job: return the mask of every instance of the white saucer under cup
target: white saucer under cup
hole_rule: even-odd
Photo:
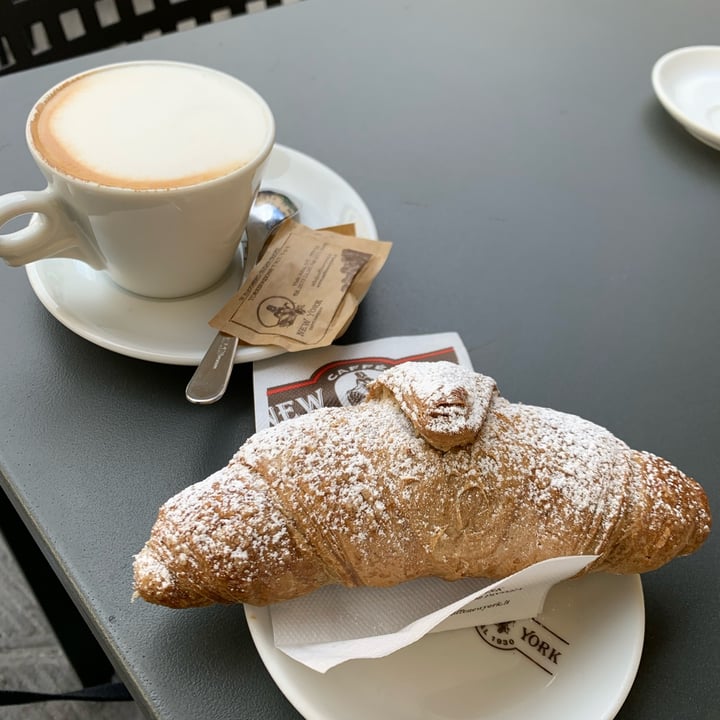
[[[710,147],[720,150],[720,46],[692,46],[674,50],[661,57],[655,64],[652,71],[652,86],[659,100],[668,113],[680,123],[690,134]]]
[[[161,363],[194,366],[198,364],[216,333],[207,323],[237,290],[243,270],[239,253],[225,277],[212,288],[192,296],[165,300],[149,298],[131,293],[114,284],[105,273],[93,269],[81,262],[69,259],[48,259],[29,264],[26,270],[32,288],[46,309],[65,326],[82,337],[104,348],[128,356]],[[354,222],[358,236],[377,239],[375,223],[365,203],[348,182],[322,163],[296,150],[276,144],[263,177],[263,186],[288,194],[301,208],[300,221],[311,228]],[[268,346],[241,346],[236,353],[236,363],[257,361],[283,353],[284,349]]]

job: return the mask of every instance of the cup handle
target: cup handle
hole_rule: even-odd
[[[44,258],[59,257],[78,259],[99,270],[105,268],[105,262],[97,248],[85,237],[77,226],[64,210],[61,203],[49,187],[39,191],[20,191],[0,196],[0,227],[11,220],[25,214],[33,213],[35,216],[26,227],[8,234],[0,234],[0,255],[9,266],[21,266]]]

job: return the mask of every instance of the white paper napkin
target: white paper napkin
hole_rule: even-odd
[[[256,431],[310,412],[322,407],[357,404],[367,390],[367,383],[375,379],[381,372],[398,363],[409,360],[447,360],[472,370],[472,363],[463,342],[456,332],[413,336],[402,336],[344,346],[336,346],[288,354],[254,363],[253,370],[255,416]],[[357,391],[351,396],[349,390]]]
[[[347,588],[336,586],[323,588],[307,596],[270,606],[275,646],[294,659],[321,673],[349,659],[383,657],[418,640],[427,633],[534,617],[540,614],[548,591],[556,583],[573,576],[594,560],[596,556],[571,556],[542,561],[494,584],[480,578],[447,582],[434,578],[419,579],[390,588]]]

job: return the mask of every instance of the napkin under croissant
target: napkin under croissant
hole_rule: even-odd
[[[605,429],[576,416],[544,408],[512,403],[500,396],[492,379],[447,362],[403,363],[379,375],[364,402],[354,407],[323,409],[257,433],[246,442],[222,470],[177,494],[162,506],[148,541],[135,560],[135,593],[148,601],[176,608],[238,602],[262,605],[297,597],[328,584],[387,586],[423,576],[501,578],[547,558],[571,555],[599,555],[587,570],[626,573],[646,572],[699,548],[710,531],[711,520],[703,488],[667,461],[649,453],[633,450]]]

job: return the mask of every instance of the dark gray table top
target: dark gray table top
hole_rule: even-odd
[[[100,63],[147,57],[175,59],[212,65],[247,80],[267,98],[278,120],[278,140],[334,167],[358,189],[375,217],[381,237],[395,241],[393,252],[344,341],[448,330],[459,330],[478,370],[495,377],[506,397],[577,413],[611,429],[631,445],[661,454],[704,483],[714,507],[720,505],[720,395],[720,155],[689,136],[664,113],[652,94],[649,75],[655,59],[676,46],[717,43],[717,3],[713,0],[659,0],[640,4],[621,0],[477,2],[314,0],[0,79],[0,193],[43,186],[22,140],[25,117],[36,97],[65,76]],[[132,556],[145,540],[159,504],[176,491],[221,466],[253,429],[251,367],[238,367],[225,401],[207,408],[191,407],[182,396],[190,369],[143,362],[103,350],[67,331],[37,301],[22,269],[0,268],[0,466],[8,492],[139,702],[157,718],[290,718],[298,715],[273,685],[251,643],[241,608],[214,608],[176,613],[130,601]],[[700,552],[645,577],[646,641],[640,671],[619,718],[710,718],[720,705],[720,572],[720,546],[713,535]]]

